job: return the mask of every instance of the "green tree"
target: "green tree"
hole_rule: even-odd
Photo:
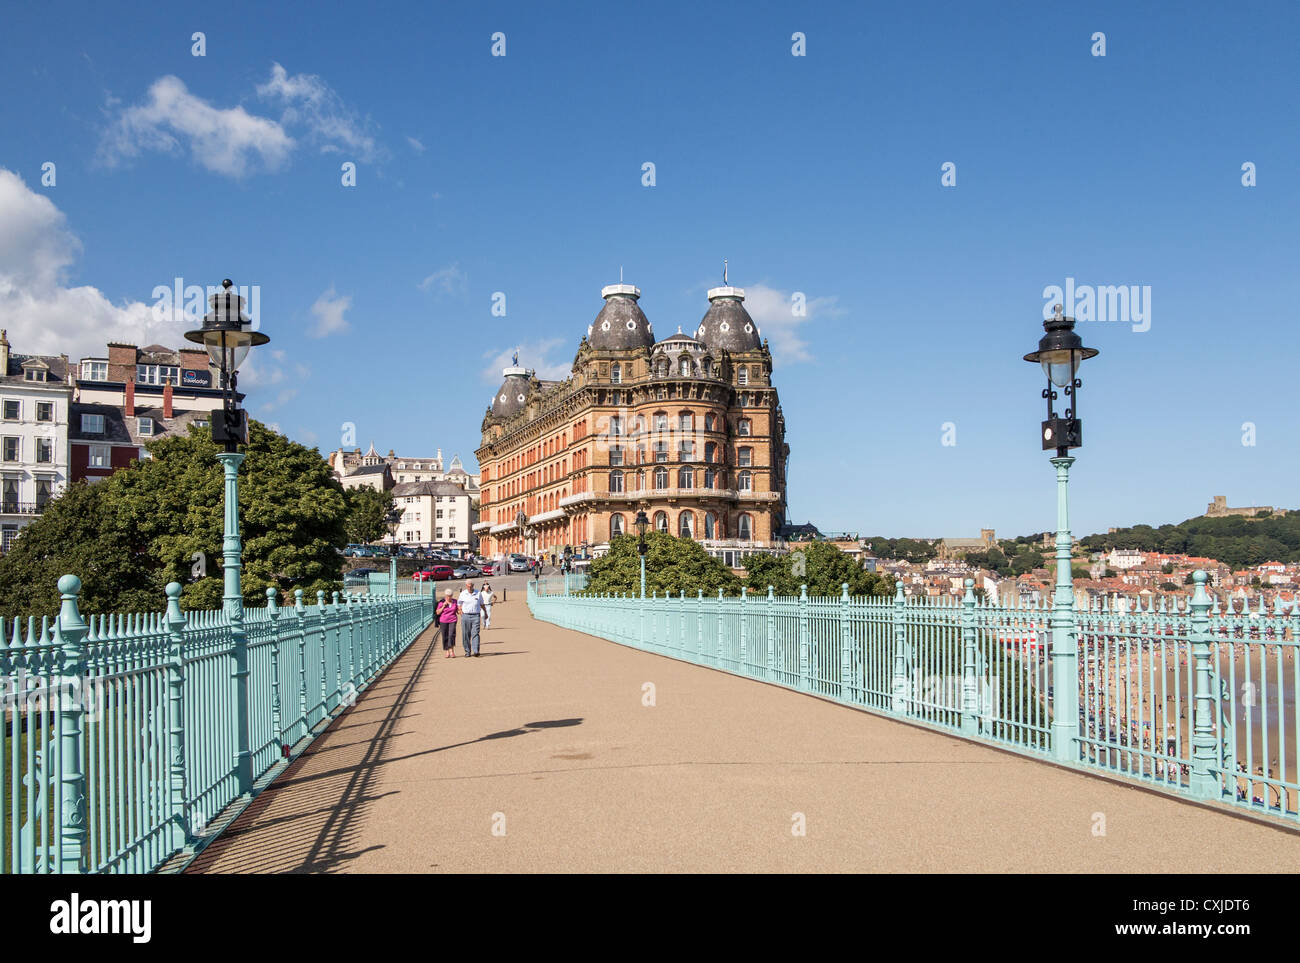
[[[386,516],[393,505],[393,496],[391,491],[381,491],[368,487],[358,487],[344,492],[347,515],[345,525],[347,536],[350,542],[365,544],[378,541],[388,533]]]
[[[718,588],[722,588],[725,595],[738,595],[741,581],[719,560],[710,556],[698,542],[688,538],[680,538],[664,532],[649,532],[646,537],[648,551],[646,557],[647,593],[679,595],[684,590],[688,596],[695,596],[700,589],[707,595],[716,595]],[[609,552],[591,563],[589,591],[600,593],[624,593],[638,595],[640,590],[640,569],[637,536],[623,535],[611,539]]]
[[[777,596],[796,596],[800,594],[800,586],[806,583],[809,596],[841,596],[842,584],[848,582],[850,595],[894,595],[894,583],[891,576],[870,572],[846,553],[827,542],[814,541],[800,546],[796,550],[784,555],[752,554],[743,559],[746,575],[744,583],[752,593],[765,593],[770,584]]]
[[[208,430],[191,427],[188,435],[163,438],[148,444],[153,458],[136,462],[95,485],[77,484],[52,501],[43,515],[26,528],[0,563],[0,611],[9,615],[44,614],[57,608],[57,577],[70,572],[82,578],[84,610],[90,613],[160,611],[165,604],[164,585],[173,580],[186,585],[181,603],[188,608],[214,608],[221,605],[224,477]],[[250,420],[250,440],[239,472],[243,552],[242,587],[246,604],[264,604],[266,588],[302,588],[309,596],[339,587],[346,510],[342,489],[319,454]]]

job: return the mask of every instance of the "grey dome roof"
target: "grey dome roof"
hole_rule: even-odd
[[[753,350],[761,348],[761,337],[757,326],[743,306],[744,289],[725,286],[709,290],[708,295],[710,306],[695,333],[707,346],[715,350],[722,349],[735,352]]]
[[[503,370],[504,382],[493,398],[491,408],[492,415],[499,418],[507,418],[524,409],[531,389],[531,383],[528,370],[521,367],[508,367]]]
[[[654,341],[650,323],[637,303],[641,291],[633,285],[620,283],[607,286],[601,290],[606,302],[589,328],[588,341],[591,347],[598,350],[625,350],[651,346]]]

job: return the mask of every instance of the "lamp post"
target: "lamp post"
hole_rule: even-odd
[[[385,522],[389,528],[392,539],[390,546],[390,564],[389,581],[390,595],[396,596],[397,592],[397,565],[398,531],[404,513],[402,509],[394,504],[385,514]]]
[[[201,328],[185,332],[186,339],[204,346],[209,356],[209,367],[217,375],[222,397],[222,410],[211,417],[212,440],[224,447],[216,457],[222,464],[224,476],[223,605],[230,627],[232,641],[235,739],[234,765],[239,795],[247,795],[253,789],[248,720],[248,656],[247,637],[244,627],[241,579],[242,547],[239,526],[238,469],[245,455],[237,450],[240,443],[248,444],[247,414],[239,406],[240,397],[237,390],[237,370],[252,347],[267,344],[269,337],[250,328],[251,322],[242,312],[243,298],[232,291],[233,282],[226,278],[222,283],[222,292],[209,296],[209,310],[203,319]]]
[[[523,509],[517,511],[515,518],[515,523],[519,531],[520,547],[521,554],[527,555],[526,533],[527,515]]]
[[[1072,542],[1068,520],[1068,475],[1074,460],[1068,449],[1082,447],[1082,426],[1078,414],[1078,390],[1082,384],[1076,373],[1082,361],[1097,356],[1099,350],[1086,347],[1074,331],[1075,319],[1063,316],[1062,305],[1056,304],[1052,318],[1043,322],[1045,331],[1037,350],[1025,355],[1024,361],[1040,364],[1049,382],[1041,394],[1047,402],[1047,419],[1041,425],[1042,450],[1056,450],[1051,460],[1057,471],[1057,490],[1056,585],[1051,617],[1053,677],[1053,700],[1052,739],[1055,758],[1065,761],[1076,761],[1079,735],[1078,674],[1078,656],[1072,573]],[[1058,398],[1057,388],[1065,394],[1067,405],[1061,413],[1056,412],[1053,404]]]
[[[645,558],[648,550],[645,535],[649,525],[649,520],[644,509],[640,509],[634,521],[638,534],[638,552],[640,559],[640,598],[645,599],[646,579]]]

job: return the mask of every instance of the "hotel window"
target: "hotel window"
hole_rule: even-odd
[[[17,537],[19,533],[17,525],[7,524],[0,530],[0,551],[7,552],[11,547],[13,542]]]
[[[668,396],[666,387],[661,386],[657,389],[656,396],[656,400],[666,400]]]
[[[437,527],[435,537],[440,540],[444,538],[443,529]]]
[[[53,495],[53,482],[43,479],[38,479],[36,483],[36,510],[41,513]]]
[[[619,416],[611,416],[609,419],[609,434],[612,436],[619,436],[623,434],[623,429],[622,418]]]
[[[667,532],[669,529],[667,516],[665,512],[661,511],[655,514],[654,521],[654,530],[661,532]]]
[[[738,473],[737,478],[737,491],[747,492],[752,490],[752,476],[750,472],[746,470]]]
[[[38,402],[36,406],[36,420],[39,422],[52,422],[54,419],[54,406],[52,402]]]
[[[621,384],[622,374],[622,367],[620,363],[614,363],[611,367],[611,382],[614,384]]]
[[[54,443],[52,439],[42,438],[36,438],[36,463],[52,464],[54,459]]]
[[[704,431],[715,431],[715,416],[711,413],[706,413],[704,420]]]
[[[205,429],[209,427],[209,421],[206,419],[196,419],[193,423],[196,427],[201,429]]]
[[[655,462],[668,462],[668,441],[659,441],[655,443]]]
[[[678,487],[681,489],[692,489],[694,486],[694,473],[692,468],[681,468],[678,473]]]
[[[0,510],[8,514],[13,514],[18,512],[18,481],[14,479],[5,479],[3,483],[3,488],[0,492],[0,500],[2,503]]]
[[[741,436],[750,436],[751,432],[751,424],[749,419],[742,418],[737,421],[737,434]]]
[[[444,509],[436,509],[436,518],[441,519],[444,515]]]
[[[621,536],[624,532],[623,521],[623,517],[619,514],[613,514],[610,519],[610,531],[611,537]]]
[[[3,405],[3,418],[7,421],[15,421],[20,420],[21,411],[20,402],[15,400],[4,400]]]
[[[738,377],[738,384],[743,386],[748,384],[748,369],[744,366],[740,366],[737,371]]]
[[[713,442],[707,442],[704,447],[704,461],[707,463],[714,463],[716,456],[716,451],[717,445]]]
[[[704,522],[705,526],[705,539],[711,539],[715,538],[716,524],[715,516],[711,513],[706,513]]]
[[[20,461],[21,451],[21,439],[17,437],[3,437],[3,462],[16,462]]]
[[[657,413],[653,415],[654,421],[654,428],[655,432],[666,432],[668,429],[668,416],[664,413]]]
[[[138,431],[141,436],[152,436],[154,433],[154,422],[152,418],[146,417],[140,417],[138,420]]]
[[[741,540],[750,540],[752,536],[752,529],[750,516],[743,514],[738,517],[738,535]]]
[[[83,414],[81,418],[81,430],[83,434],[104,434],[104,416],[101,414]]]
[[[716,473],[714,469],[709,468],[704,470],[704,489],[712,489],[715,487]]]
[[[180,370],[177,366],[137,364],[137,382],[142,384],[159,385],[170,383],[175,386],[179,386],[180,380]]]
[[[83,361],[81,364],[81,380],[102,382],[108,380],[108,361]]]
[[[609,464],[613,466],[619,466],[623,465],[623,450],[618,447],[610,448],[609,457]]]
[[[613,471],[609,473],[609,491],[612,493],[622,493],[624,490],[624,479],[623,472],[619,471]]]
[[[35,382],[43,382],[47,380],[46,376],[47,374],[46,370],[42,368],[29,368],[24,371],[25,380]]]
[[[680,375],[688,377],[691,375],[692,364],[690,359],[684,357],[680,359],[679,367]]]
[[[679,414],[679,427],[681,431],[688,432],[693,431],[693,416],[690,412]]]
[[[88,467],[95,468],[106,468],[110,467],[110,447],[106,445],[90,445],[88,448]]]
[[[679,461],[691,461],[694,457],[694,444],[692,440],[684,439],[679,442]]]
[[[657,491],[668,488],[668,469],[661,467],[655,470],[654,475],[654,486]]]
[[[742,447],[737,450],[737,466],[748,467],[752,465],[752,449],[748,447]]]
[[[456,532],[455,528],[448,528],[448,539],[456,539]]]
[[[679,536],[685,538],[693,538],[694,532],[694,522],[693,513],[684,510],[679,517]]]

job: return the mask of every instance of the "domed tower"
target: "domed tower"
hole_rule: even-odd
[[[760,333],[744,306],[744,289],[725,285],[711,289],[707,293],[710,306],[697,329],[695,336],[715,351],[722,350],[733,352],[749,351],[759,349],[761,345]]]
[[[606,285],[600,293],[606,302],[588,329],[588,345],[596,350],[628,350],[653,346],[654,339],[650,323],[637,303],[641,292],[635,285],[621,283]]]
[[[492,417],[503,420],[516,414],[524,409],[532,388],[531,373],[528,369],[514,365],[503,369],[504,380],[502,385],[493,398],[490,411]]]

